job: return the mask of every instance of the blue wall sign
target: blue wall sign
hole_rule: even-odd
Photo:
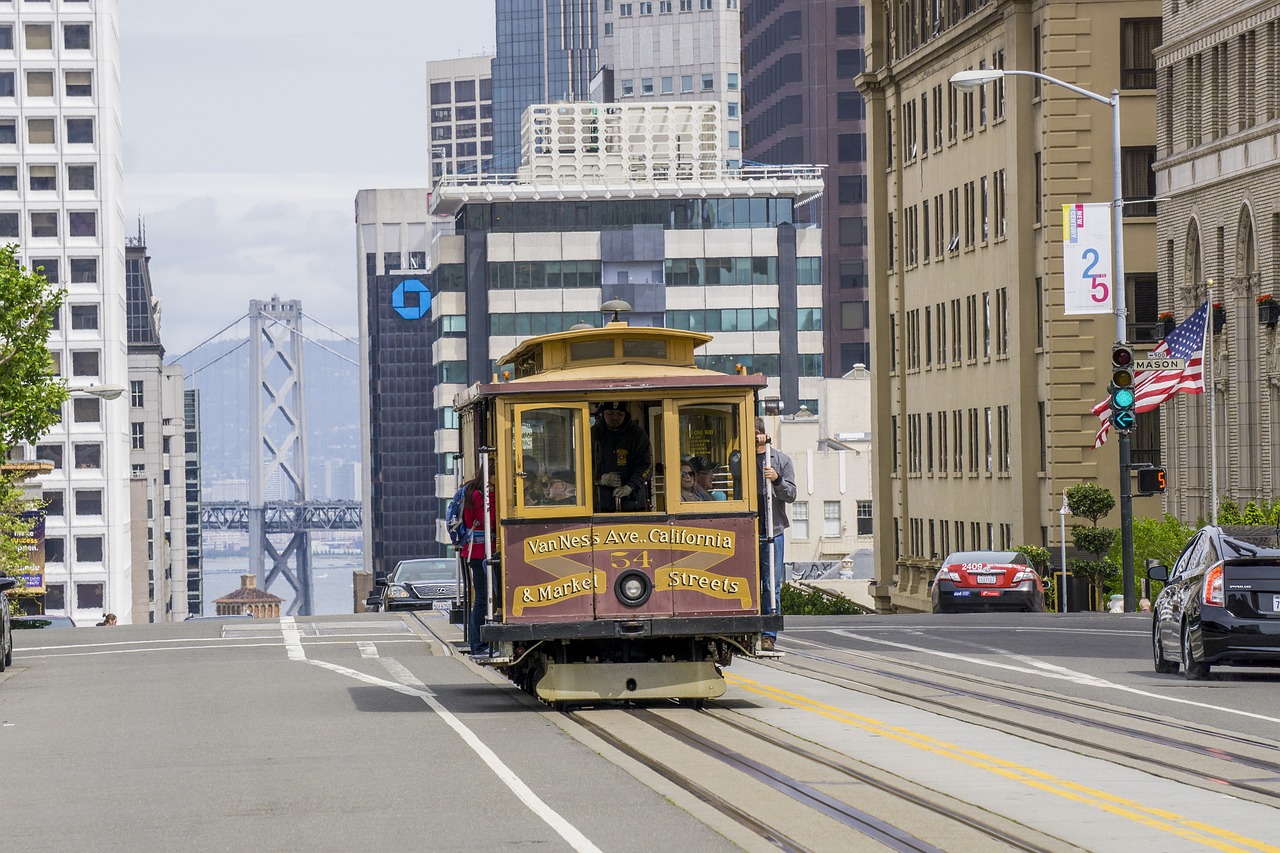
[[[431,302],[431,294],[427,287],[418,279],[410,279],[400,283],[393,292],[391,301],[393,309],[402,317],[408,320],[417,320],[429,314]],[[416,300],[410,299],[408,294],[417,294]],[[414,300],[418,304],[408,304]]]

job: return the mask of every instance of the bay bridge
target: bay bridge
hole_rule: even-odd
[[[304,318],[353,344],[350,338],[302,311],[300,300],[283,300],[274,296],[268,301],[251,300],[249,311],[170,363],[179,361],[248,320],[248,338],[187,374],[188,380],[247,346],[251,380],[250,446],[246,500],[202,501],[200,516],[203,530],[244,531],[248,534],[249,562],[260,589],[266,590],[281,577],[295,592],[287,613],[294,615],[313,614],[311,534],[319,531],[362,530],[362,515],[359,500],[314,500],[308,480],[307,430],[303,344],[307,342],[358,368],[359,363],[302,333],[301,322]],[[268,481],[275,483],[283,495],[266,498]]]

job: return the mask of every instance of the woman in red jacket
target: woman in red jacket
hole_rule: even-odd
[[[461,552],[470,570],[472,597],[468,635],[472,655],[489,655],[489,646],[481,641],[480,630],[485,620],[489,595],[488,578],[485,569],[486,549],[485,545],[484,498],[481,488],[482,475],[478,473],[474,479],[467,484],[467,494],[462,514],[463,527],[467,530]],[[489,487],[489,521],[488,528],[490,535],[496,535],[497,529],[496,501],[493,492],[494,475],[491,473]]]

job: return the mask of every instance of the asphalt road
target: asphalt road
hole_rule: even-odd
[[[0,839],[24,850],[484,850],[533,844],[548,850],[767,849],[770,845],[709,813],[696,799],[663,784],[500,679],[452,653],[455,630],[436,614],[422,622],[396,614],[18,631],[14,665],[0,679]],[[999,716],[1009,707],[964,695],[963,685],[974,684],[993,697],[1021,691],[1070,705],[1131,709],[1140,721],[1182,721],[1211,741],[1216,731],[1275,742],[1280,723],[1274,704],[1280,670],[1217,669],[1205,683],[1154,674],[1150,661],[1149,616],[1090,614],[1013,614],[984,616],[790,617],[778,647],[791,654],[774,662],[734,665],[720,712],[734,712],[814,742],[852,743],[850,724],[800,710],[808,700],[877,707],[876,716],[934,726],[949,739],[967,707]],[[1068,724],[1099,749],[1066,749],[1105,757],[1141,748],[1185,760],[1178,750],[1090,729],[1087,721]],[[970,770],[928,758],[913,778],[924,789],[964,788]],[[709,788],[751,800],[737,771],[714,769],[700,781]],[[810,849],[879,849],[867,839],[832,829]],[[1062,800],[1026,800],[1023,814],[1061,815]],[[797,701],[763,698],[761,679],[788,686]],[[901,703],[886,689],[918,693],[929,718]],[[1013,727],[1055,725],[1053,718],[1016,711]],[[883,771],[906,775],[902,754],[882,755]],[[1179,794],[1188,813],[1207,795],[1194,786]],[[1013,757],[1033,762],[1039,745],[1030,742]],[[847,785],[830,788],[866,803],[866,795]],[[887,739],[866,740],[867,761]],[[669,750],[671,745],[654,737],[644,748]],[[902,810],[890,803],[882,815],[892,821]],[[626,724],[606,707],[595,716]],[[1237,776],[1246,783],[1259,775],[1244,768]],[[814,825],[801,808],[798,825]],[[959,710],[939,710],[938,698]]]

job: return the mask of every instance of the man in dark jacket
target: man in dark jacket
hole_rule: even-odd
[[[760,536],[760,559],[762,614],[780,614],[780,593],[783,579],[784,531],[790,525],[785,505],[795,501],[797,494],[793,464],[787,455],[770,446],[764,419],[757,417],[755,423],[758,505],[758,517]],[[773,650],[776,637],[775,632],[765,632],[762,638],[762,649]],[[772,516],[767,515],[771,506]]]
[[[595,474],[596,512],[643,511],[647,509],[647,482],[650,474],[652,455],[648,437],[643,428],[632,420],[624,402],[605,402],[596,409],[597,420],[592,429],[592,434]]]

